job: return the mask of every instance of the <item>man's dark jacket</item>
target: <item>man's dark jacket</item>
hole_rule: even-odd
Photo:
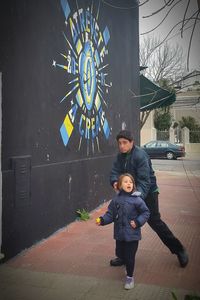
[[[119,153],[114,161],[110,176],[110,182],[112,186],[118,180],[119,176],[125,173],[130,173],[133,177],[135,181],[136,185],[136,190],[141,192],[141,196],[144,200],[147,196],[148,192],[152,192],[156,190],[157,186],[156,182],[156,178],[151,164],[151,160],[144,150],[137,146],[133,146],[132,150],[128,153]]]

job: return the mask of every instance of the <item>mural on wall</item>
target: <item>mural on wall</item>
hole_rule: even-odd
[[[87,154],[89,154],[90,148],[93,153],[100,150],[99,139],[101,133],[105,139],[109,139],[110,133],[110,127],[106,115],[108,104],[108,97],[109,89],[112,85],[112,82],[107,83],[109,64],[105,63],[105,59],[108,54],[108,47],[110,35],[107,25],[101,30],[98,21],[100,2],[98,2],[98,6],[95,13],[95,8],[92,0],[91,6],[85,9],[78,6],[78,1],[76,1],[77,8],[75,12],[71,11],[68,0],[60,0],[65,19],[65,32],[63,32],[63,37],[66,45],[65,52],[60,54],[64,62],[63,64],[58,63],[53,59],[53,66],[58,67],[67,72],[67,86],[66,93],[59,103],[66,101],[66,115],[60,128],[60,132],[64,146],[69,144],[73,131],[80,136],[78,147],[79,151],[83,144],[87,145]]]

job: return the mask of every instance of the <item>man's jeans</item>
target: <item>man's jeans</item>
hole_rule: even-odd
[[[150,217],[148,221],[148,223],[153,230],[155,231],[162,241],[169,249],[172,253],[177,254],[182,251],[183,251],[184,248],[180,241],[175,237],[168,227],[161,219],[159,209],[158,196],[159,192],[153,192],[155,193],[150,193],[148,194],[146,200],[145,198],[145,202],[148,207],[150,211]]]

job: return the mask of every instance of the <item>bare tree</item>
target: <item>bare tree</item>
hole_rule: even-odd
[[[146,18],[150,18],[156,15],[160,16],[164,11],[165,13],[164,17],[161,17],[161,21],[154,27],[149,29],[148,31],[141,33],[141,35],[145,35],[151,33],[157,29],[162,23],[163,25],[165,21],[175,8],[176,8],[180,7],[178,6],[184,4],[185,6],[184,12],[182,18],[182,20],[178,22],[171,28],[166,36],[162,38],[161,44],[170,39],[174,37],[180,35],[182,39],[184,34],[188,34],[188,29],[192,29],[191,30],[189,34],[190,35],[187,52],[187,70],[189,70],[189,64],[191,47],[194,36],[194,34],[195,30],[199,30],[197,28],[197,24],[199,23],[200,19],[200,0],[196,0],[196,7],[198,8],[191,13],[193,14],[189,13],[189,8],[194,7],[195,5],[194,0],[162,0],[164,1],[160,1],[160,8],[159,8],[148,15],[144,16],[141,17]],[[140,4],[140,6],[144,6],[148,1],[144,1],[144,2]]]
[[[183,76],[185,69],[184,59],[183,52],[182,48],[177,44],[174,46],[169,43],[170,42],[161,43],[159,38],[150,35],[146,35],[148,36],[144,37],[140,45],[140,65],[148,67],[143,71],[145,76],[155,83],[161,85],[161,82],[167,82],[168,87],[171,85]],[[141,112],[140,121],[140,128],[143,127],[152,109],[148,109],[148,105],[147,108]],[[154,101],[154,97],[150,96],[150,103]]]
[[[140,65],[147,66],[144,75],[154,82],[159,84],[160,79],[167,79],[171,83],[178,79],[182,77],[185,71],[185,66],[184,62],[183,49],[178,44],[172,45],[168,42],[161,43],[159,38],[150,35],[146,35],[148,36],[144,37],[140,45]]]
[[[145,123],[148,118],[151,111],[152,110],[145,110],[147,111],[142,111],[140,117],[140,129],[142,129],[142,127],[143,127]]]

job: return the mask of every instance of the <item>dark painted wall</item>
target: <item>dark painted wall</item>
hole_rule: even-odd
[[[109,184],[109,173],[116,150],[115,136],[124,124],[134,132],[136,141],[139,142],[139,103],[131,97],[133,92],[137,94],[139,78],[138,45],[138,14],[137,1],[107,1],[108,5],[95,1],[68,1],[68,8],[66,5],[67,1],[42,0],[14,0],[1,2],[0,15],[0,70],[2,74],[2,160],[3,194],[3,214],[2,251],[8,259],[23,249],[48,236],[60,228],[75,220],[77,208],[93,209],[104,201],[110,199],[113,192]],[[78,21],[79,27],[76,28],[75,13],[82,8],[84,13],[88,7],[87,20]],[[83,49],[75,45],[79,38]],[[85,135],[86,119],[88,131]],[[71,69],[67,68],[72,60]],[[88,33],[88,39],[84,32]],[[99,101],[94,100],[99,97]]]

